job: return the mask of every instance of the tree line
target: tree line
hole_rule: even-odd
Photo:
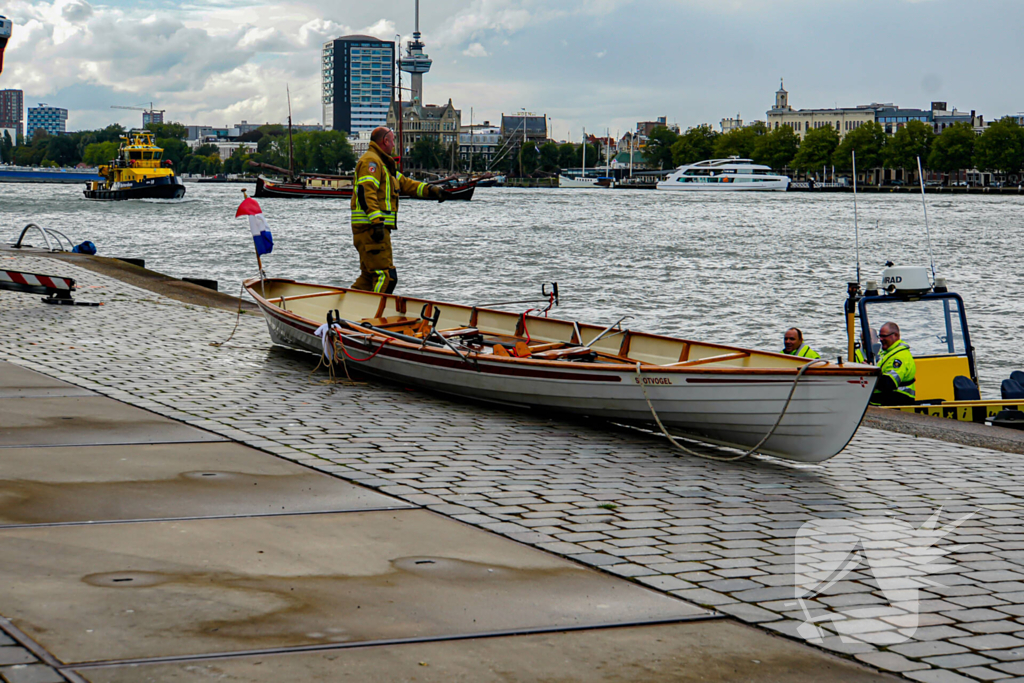
[[[256,143],[258,151],[251,153],[239,148],[227,160],[221,160],[216,144],[202,144],[193,149],[186,143],[187,127],[177,123],[160,124],[152,123],[145,127],[154,134],[154,143],[164,150],[163,158],[169,160],[177,172],[207,175],[222,173],[240,173],[250,169],[247,163],[250,159],[283,167],[288,167],[288,146],[287,129],[280,125],[268,125],[240,136],[239,141]],[[116,157],[122,136],[128,132],[118,123],[99,130],[74,132],[53,136],[40,129],[36,130],[28,142],[15,147],[9,137],[0,140],[0,156],[5,162],[28,166],[74,166],[80,163],[96,166],[108,163]],[[337,173],[341,169],[354,169],[356,160],[346,135],[339,131],[293,132],[294,163],[296,172]]]
[[[643,151],[646,162],[660,168],[670,168],[712,158],[727,158],[734,155],[780,170],[787,169],[810,173],[832,166],[841,171],[852,171],[852,153],[856,152],[858,170],[865,171],[884,168],[916,170],[918,156],[926,170],[952,174],[971,168],[998,173],[1015,174],[1024,170],[1024,130],[1012,116],[990,124],[980,136],[969,123],[955,123],[938,134],[925,122],[911,121],[889,136],[879,123],[869,122],[849,132],[841,140],[838,131],[828,125],[808,131],[802,140],[788,125],[770,131],[762,121],[721,135],[705,124],[678,134],[664,127],[654,128]]]

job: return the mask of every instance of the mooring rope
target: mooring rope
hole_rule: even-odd
[[[749,450],[737,456],[725,457],[718,457],[693,451],[680,444],[666,429],[660,419],[648,395],[641,373],[641,362],[636,363],[636,375],[647,404],[656,423],[665,437],[677,448],[692,456],[705,459],[728,462],[740,460],[749,456],[758,450],[776,431],[787,411],[801,377],[811,366],[828,363],[826,361],[819,359],[811,361],[800,368],[795,377],[788,396],[783,408],[773,426],[759,442]]]
[[[242,296],[244,293],[244,282],[241,287],[238,299],[239,299],[239,303],[234,326],[228,338],[221,342],[210,342],[210,345],[216,347],[222,347],[229,341],[232,339],[238,327],[242,310],[243,301]]]

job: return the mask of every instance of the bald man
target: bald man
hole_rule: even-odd
[[[448,193],[436,187],[410,179],[398,171],[393,157],[395,150],[395,135],[388,127],[378,127],[372,131],[368,150],[358,161],[355,173],[355,188],[351,202],[351,221],[354,245],[360,256],[360,275],[351,288],[382,293],[393,293],[398,279],[392,256],[391,232],[397,229],[398,204],[400,195],[444,201]]]

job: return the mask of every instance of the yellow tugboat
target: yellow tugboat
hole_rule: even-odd
[[[163,149],[155,146],[153,142],[153,135],[150,131],[134,130],[122,136],[118,156],[108,165],[100,165],[98,173],[104,180],[97,182],[89,182],[85,191],[85,198],[101,200],[120,200],[150,198],[165,199],[180,199],[185,193],[185,186],[175,174],[171,162],[162,158]]]

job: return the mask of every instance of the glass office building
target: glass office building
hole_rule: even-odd
[[[358,132],[385,125],[393,91],[395,43],[364,35],[351,35],[325,42],[322,52],[322,87],[323,121],[325,129],[341,130],[355,136]]]

